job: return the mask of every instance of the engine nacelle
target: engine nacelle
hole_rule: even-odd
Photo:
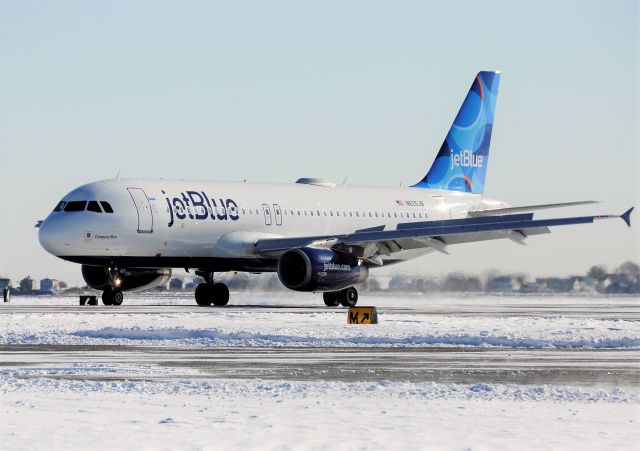
[[[117,288],[123,291],[140,291],[154,287],[168,282],[171,276],[171,269],[165,268],[120,268],[116,277],[117,281]],[[98,266],[82,265],[81,271],[84,279],[88,286],[95,289],[104,290],[110,287],[109,282],[109,274],[103,266]]]
[[[337,253],[329,249],[303,247],[291,249],[282,254],[278,262],[278,277],[285,287],[297,291],[313,291],[320,292],[340,290],[368,280],[369,269],[362,261],[344,254]]]

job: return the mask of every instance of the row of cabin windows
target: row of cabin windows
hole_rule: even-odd
[[[427,219],[427,214],[422,212],[403,212],[363,211],[331,210],[308,210],[304,209],[300,210],[284,208],[282,212],[284,216],[318,216],[333,217],[378,218]],[[181,214],[185,212],[189,214],[193,214],[195,209],[195,214],[212,214],[217,213],[224,214],[226,209],[222,208],[206,209],[202,207],[193,208],[189,207],[183,208],[179,207],[175,209]],[[255,215],[259,216],[265,214],[260,209],[246,208],[241,208],[242,215]],[[229,214],[236,214],[238,210],[232,206],[229,210]],[[166,207],[168,214],[170,208]]]
[[[379,218],[426,219],[428,214],[420,212],[388,212],[376,211],[374,212],[338,210],[308,210],[304,209],[300,210],[288,209],[281,209],[284,216],[319,216],[362,218]],[[193,209],[190,207],[183,208],[179,207],[175,209],[181,214],[186,213],[193,215],[195,209],[195,214],[212,214],[217,213],[224,214],[226,209],[222,208],[206,209],[203,207],[197,207]],[[246,208],[241,208],[242,215],[263,215],[260,209]],[[236,214],[237,210],[232,206],[229,210],[229,214]],[[169,208],[167,207],[167,213],[169,213]]]
[[[94,200],[90,201],[60,201],[54,209],[55,212],[61,212],[59,211],[70,212],[89,211],[99,213],[114,213],[113,209],[109,203],[105,201],[97,201]]]
[[[409,219],[413,218],[418,219],[426,219],[428,214],[421,212],[399,212],[367,211],[369,212],[361,211],[333,210],[308,210],[304,209],[300,210],[294,209],[285,209],[282,210],[284,216],[314,216],[321,217],[319,216],[362,218],[396,218]],[[248,209],[242,208],[242,214],[257,215],[261,215],[262,214],[259,209]]]

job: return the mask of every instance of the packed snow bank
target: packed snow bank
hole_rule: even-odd
[[[0,371],[0,393],[20,392],[27,393],[47,393],[62,392],[87,393],[102,392],[147,395],[207,395],[216,399],[259,398],[275,398],[290,399],[317,396],[332,398],[409,398],[419,400],[434,400],[438,399],[459,400],[565,402],[587,402],[622,403],[640,405],[640,393],[619,388],[605,389],[547,385],[536,386],[526,385],[477,383],[473,384],[442,384],[430,382],[395,382],[384,380],[373,382],[305,381],[280,381],[248,379],[181,379],[173,381],[138,381],[118,379],[103,381],[69,379],[64,376],[90,375],[96,371],[117,374],[122,370],[130,372],[132,368],[120,369],[116,367],[95,366],[60,370],[25,369]]]
[[[14,304],[0,308],[3,326],[0,330],[0,344],[107,344],[194,346],[469,346],[488,346],[526,348],[640,348],[640,323],[637,319],[640,303],[634,298],[503,298],[482,297],[471,299],[450,298],[442,299],[407,299],[371,298],[371,304],[394,306],[380,308],[379,324],[370,326],[346,325],[346,310],[340,309],[280,307],[270,308],[201,308],[191,305],[138,305],[138,299],[130,299],[130,305],[119,307],[86,307],[69,310],[63,307],[50,307],[21,309]],[[54,301],[34,299],[20,301],[31,306]],[[287,301],[290,306],[296,304],[290,296]],[[248,303],[254,300],[248,295],[244,295]],[[149,303],[149,298],[141,298],[140,302]],[[175,303],[184,302],[183,298],[176,298]],[[169,302],[171,298],[165,297],[162,302]]]
[[[216,329],[187,329],[183,328],[143,329],[137,327],[125,329],[108,327],[96,330],[81,330],[69,333],[69,337],[103,340],[113,343],[132,343],[177,342],[181,344],[212,346],[380,346],[489,346],[523,348],[640,348],[640,338],[625,337],[616,339],[601,337],[586,337],[582,336],[553,339],[493,335],[483,331],[480,335],[461,334],[433,335],[427,333],[423,335],[409,335],[398,337],[379,335],[336,337],[319,337],[295,335],[253,333],[248,331],[229,332]]]

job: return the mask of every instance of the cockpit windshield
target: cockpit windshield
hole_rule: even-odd
[[[87,203],[87,201],[69,201],[64,208],[65,213],[66,212],[73,212],[84,211]]]
[[[109,202],[103,201],[90,200],[90,201],[83,200],[81,201],[60,201],[53,210],[55,212],[73,212],[88,211],[96,213],[115,213]]]
[[[87,211],[90,211],[98,213],[102,213],[102,208],[101,210],[100,206],[97,201],[89,201],[87,205]]]

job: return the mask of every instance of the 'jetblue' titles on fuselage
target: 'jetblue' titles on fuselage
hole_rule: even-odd
[[[205,220],[209,218],[212,220],[230,220],[235,221],[239,219],[239,213],[237,204],[234,200],[229,198],[225,199],[221,198],[216,199],[207,195],[204,191],[188,191],[184,192],[180,192],[178,197],[169,198],[165,197],[170,215],[170,220],[167,227],[172,227],[174,223],[174,216],[179,220],[183,220],[187,218],[198,220]],[[162,193],[166,195],[163,190]]]

